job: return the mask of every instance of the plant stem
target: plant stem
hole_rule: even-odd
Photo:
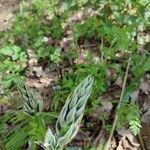
[[[118,111],[121,105],[122,99],[124,94],[127,78],[129,69],[131,60],[131,57],[129,57],[129,58],[126,70],[124,79],[121,93],[119,102],[117,108]],[[115,130],[118,119],[118,117],[117,112],[114,120],[112,129],[108,140],[105,146],[104,150],[109,150],[109,147],[111,142],[112,136],[113,138],[114,130]]]
[[[141,135],[141,133],[139,133],[138,136],[139,142],[141,146],[142,150],[146,150],[146,149],[143,139]]]

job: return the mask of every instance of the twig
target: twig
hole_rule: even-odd
[[[117,109],[118,111],[121,105],[122,99],[124,94],[127,78],[130,65],[131,58],[130,56],[128,62],[125,75],[122,88],[120,99],[117,107]],[[104,150],[109,150],[110,143],[114,133],[114,129],[115,130],[118,119],[118,115],[116,114],[113,124],[113,126],[108,140],[105,146]]]
[[[84,44],[79,46],[82,48],[84,48],[95,47],[98,45],[96,44]]]
[[[143,139],[141,135],[141,133],[138,134],[138,138],[140,145],[140,146],[142,150],[146,150],[146,149]]]
[[[104,54],[103,53],[104,41],[102,37],[101,42],[100,48],[101,54],[101,60],[103,63],[104,59]]]
[[[102,136],[103,138],[104,133],[104,129],[102,128],[99,132],[97,137],[94,139],[93,144],[94,148],[95,146],[96,148],[99,143],[100,145],[99,141],[101,138]]]
[[[89,141],[90,146],[92,146],[92,144],[90,138],[91,137],[87,137],[89,136],[85,134],[87,133],[83,133],[85,132],[81,130],[80,133],[81,131],[81,135],[82,133],[84,137],[87,138],[88,143]]]

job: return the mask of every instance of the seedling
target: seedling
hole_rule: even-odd
[[[89,97],[90,96],[92,87],[93,79],[91,76],[89,76],[81,82],[69,96],[66,101],[66,102],[61,111],[56,124],[56,132],[57,133],[53,134],[50,128],[48,128],[43,145],[43,146],[45,149],[46,150],[54,150],[63,149],[63,147],[67,144],[75,137],[78,132],[83,115],[84,114],[85,106]]]

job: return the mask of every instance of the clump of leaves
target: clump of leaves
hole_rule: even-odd
[[[45,113],[47,112],[43,112],[43,107],[42,100],[37,100],[33,92],[29,89],[27,85],[23,84],[23,82],[19,80],[15,80],[16,82],[24,103],[23,105],[23,109],[5,112],[4,116],[0,117],[0,138],[3,142],[7,149],[13,150],[22,148],[26,143],[30,141],[32,149],[36,149],[36,142],[43,140],[45,135],[45,140],[42,146],[47,150],[51,149],[52,150],[57,150],[58,148],[62,148],[72,140],[76,135],[79,129],[80,124],[82,119],[86,103],[90,95],[93,82],[93,77],[89,76],[81,82],[69,96],[64,106],[61,111],[56,124],[56,134],[54,135],[50,129],[46,130],[46,120],[51,120],[55,116],[51,116],[51,112]],[[9,130],[9,127],[7,129],[5,126],[8,122],[11,124],[10,129],[11,127],[14,129]],[[46,137],[45,134],[46,132]]]
[[[2,47],[0,50],[0,56],[1,54],[0,63],[0,71],[2,74],[3,87],[6,88],[10,88],[12,85],[14,81],[18,76],[18,75],[22,73],[26,66],[27,59],[27,55],[25,51],[24,52],[22,48],[21,50],[21,47],[14,45],[9,45]]]
[[[80,123],[82,119],[86,103],[87,103],[87,99],[88,99],[91,93],[92,84],[93,82],[93,78],[90,76],[89,76],[81,82],[69,96],[67,99],[65,104],[61,111],[56,124],[56,132],[55,136],[49,128],[46,134],[45,141],[43,144],[44,148],[47,150],[56,150],[60,148],[63,149],[63,147],[71,141],[76,135],[79,129]]]
[[[27,55],[24,50],[23,52],[20,47],[15,45],[9,45],[11,46],[7,46],[0,49],[0,53],[1,55],[10,57],[13,61],[17,61],[17,60],[23,63],[23,62],[27,62]]]
[[[42,112],[43,110],[43,101],[38,99],[35,99],[35,97],[33,93],[26,84],[24,84],[20,81],[18,81],[17,84],[18,84],[18,88],[22,97],[22,98],[24,101],[24,112],[30,115],[33,115],[39,112]]]
[[[63,76],[63,78],[60,84],[61,85],[60,89],[56,90],[54,97],[53,106],[52,110],[54,111],[58,111],[59,110],[61,106],[64,101],[61,97],[64,95],[66,97],[73,86],[74,88],[78,85],[75,83],[81,82],[81,80],[89,73],[90,75],[91,73],[94,78],[93,88],[92,99],[89,100],[86,108],[86,113],[91,113],[91,112],[94,106],[95,108],[99,102],[98,96],[104,91],[105,91],[106,87],[105,74],[106,70],[106,66],[105,64],[101,62],[93,65],[94,62],[90,60],[89,59],[89,63],[85,64],[77,64],[73,70],[71,69],[66,73]],[[100,81],[102,82],[99,82]]]
[[[27,144],[28,141],[30,141],[32,145],[32,147],[34,150],[36,146],[35,142],[44,138],[44,134],[46,131],[44,119],[45,117],[45,113],[41,112],[43,111],[43,101],[38,99],[36,99],[35,95],[31,89],[25,84],[24,84],[20,77],[14,79],[15,83],[17,83],[17,86],[21,96],[22,96],[23,104],[20,108],[22,108],[23,109],[10,110],[5,112],[3,117],[1,118],[0,119],[1,120],[0,125],[0,133],[2,136],[0,136],[2,138],[7,149],[13,150],[15,149],[19,149],[23,146]],[[8,125],[8,128],[5,128],[5,125]],[[2,134],[2,133],[6,133],[3,135]],[[47,116],[49,119],[48,115]]]

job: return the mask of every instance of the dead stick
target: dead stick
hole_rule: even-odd
[[[118,111],[121,105],[122,99],[124,94],[127,78],[130,65],[131,58],[130,56],[128,62],[125,75],[122,88],[120,99],[117,107],[117,109]],[[118,118],[117,112],[114,120],[112,129],[108,140],[104,149],[105,150],[109,150],[109,147],[111,142],[112,136],[113,138],[114,130],[115,130]]]

